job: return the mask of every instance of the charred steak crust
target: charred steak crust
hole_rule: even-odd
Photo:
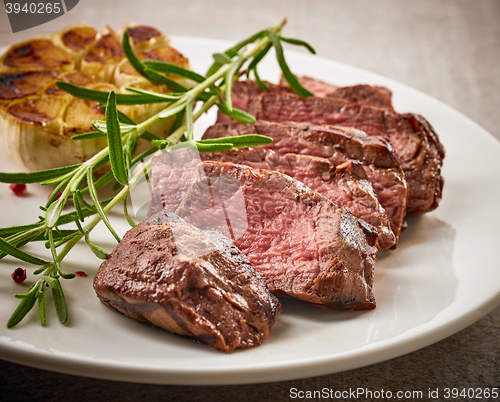
[[[215,153],[202,153],[202,160],[208,160],[227,161],[248,166],[255,169],[265,169],[279,171],[303,183],[313,190],[319,192],[327,197],[337,205],[346,209],[357,217],[364,220],[377,229],[378,233],[377,247],[380,252],[396,245],[396,239],[386,212],[380,203],[361,163],[357,161],[349,161],[336,165],[324,158],[292,153],[286,154],[278,154],[271,149],[257,148],[244,149]]]
[[[302,76],[298,78],[302,85],[317,96],[344,99],[355,105],[365,105],[372,106],[384,109],[393,110],[391,98],[392,94],[390,90],[384,87],[363,84],[350,86],[340,87],[306,76]],[[265,89],[258,85],[256,81],[250,80],[242,80],[234,82],[233,91],[233,106],[242,110],[246,110],[251,97],[264,93],[275,93],[286,92],[293,93],[287,82],[282,78],[278,85],[269,82],[265,82],[269,88]],[[235,123],[229,117],[221,112],[218,112],[218,121],[226,123]]]
[[[298,79],[302,85],[316,96],[336,98],[344,99],[353,104],[373,106],[385,109],[393,110],[391,98],[392,94],[390,90],[384,87],[362,84],[340,87],[336,86],[314,78],[306,76],[299,76]],[[280,86],[288,85],[282,76],[280,80]]]
[[[217,233],[208,233],[198,229],[171,213],[159,213],[128,231],[107,260],[102,263],[94,280],[94,289],[102,302],[138,321],[148,322],[176,334],[192,337],[218,350],[230,352],[237,348],[245,348],[261,344],[269,335],[276,318],[281,310],[279,302],[270,292],[262,278],[254,271],[247,258],[225,237]]]
[[[368,136],[362,131],[345,127],[336,127],[324,125],[316,125],[307,123],[258,121],[254,124],[226,124],[218,123],[208,128],[202,138],[218,138],[228,136],[255,133],[265,135],[273,138],[273,142],[264,147],[271,149],[280,154],[295,153],[315,156],[325,158],[337,165],[350,161],[358,161],[362,164],[382,206],[385,210],[390,221],[391,227],[397,241],[404,223],[404,219],[408,197],[408,188],[405,175],[389,143],[381,138]],[[379,241],[385,242],[382,237]]]
[[[375,301],[372,291],[376,248],[369,244],[374,238],[366,224],[319,193],[311,190],[301,183],[282,173],[263,169],[259,170],[227,162],[205,161],[200,168],[202,174],[213,188],[220,178],[233,179],[239,182],[244,195],[248,228],[240,237],[233,239],[236,246],[247,256],[255,270],[260,273],[273,293],[284,294],[305,301],[339,309],[375,309]],[[206,183],[194,181],[183,202],[176,212],[196,225],[209,214],[206,201]],[[231,194],[227,195],[224,199],[229,200]],[[227,202],[226,210],[232,206]]]
[[[389,90],[389,95],[387,94],[388,90],[386,88],[367,85],[353,85],[355,86],[344,87],[340,87],[331,92],[326,95],[327,97],[344,99],[353,104],[360,105],[364,105],[376,107],[384,109],[393,110],[393,108]]]
[[[321,97],[302,98],[295,94],[283,93],[265,93],[251,97],[248,102],[247,111],[257,119],[276,122],[287,121],[307,122],[357,128],[364,131],[370,136],[376,136],[386,138],[392,146],[400,162],[408,182],[410,193],[407,208],[408,212],[421,213],[429,211],[437,207],[442,195],[443,179],[441,175],[442,161],[444,157],[444,149],[436,134],[427,121],[421,116],[414,114],[400,114],[393,111],[367,106],[354,105],[345,100]]]

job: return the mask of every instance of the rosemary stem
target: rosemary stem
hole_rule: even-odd
[[[224,77],[227,73],[236,63],[240,66],[246,61],[258,53],[258,51],[270,43],[270,39],[266,36],[259,41],[255,46],[245,52],[235,62],[224,65],[214,74],[205,81],[188,91],[178,100],[170,104],[166,109],[171,109],[179,106],[183,104],[191,105],[204,91],[212,86],[220,79]],[[71,187],[75,185],[81,180],[87,169],[91,169],[94,166],[109,154],[109,148],[106,147],[83,164],[81,168],[81,173],[75,175],[65,189],[63,196],[68,196]],[[98,213],[88,224],[84,226],[84,232],[77,234],[65,244],[64,248],[57,254],[57,258],[60,262],[86,233],[91,230],[102,220]],[[130,191],[130,186],[139,178],[136,176],[130,180],[129,185],[124,187],[103,209],[106,214],[127,197]],[[123,137],[125,139],[133,135],[140,135],[153,125],[159,120],[161,111],[138,125],[136,129]],[[192,116],[192,122],[196,121],[199,117],[214,105],[218,99],[218,95],[212,95]],[[186,128],[186,122],[167,138],[168,141],[175,142],[179,141]],[[275,32],[279,32],[286,23],[286,19],[282,19],[279,23],[269,29]]]
[[[182,103],[186,103],[197,98],[207,89],[214,85],[217,81],[225,76],[229,70],[235,66],[241,66],[249,59],[254,56],[263,48],[271,42],[269,38],[266,36],[259,41],[256,45],[241,55],[236,61],[223,66],[214,74],[205,81],[188,91],[177,101],[171,104],[169,107],[175,107]],[[193,116],[193,121],[212,106],[215,104],[218,98],[217,96],[213,96],[202,105],[203,111],[199,114]],[[183,125],[166,139],[172,142],[177,142],[180,138],[186,129],[186,125]],[[286,23],[286,19],[284,18],[276,25],[269,30],[278,33]]]
[[[206,100],[200,108],[193,114],[192,118],[193,122],[197,120],[200,116],[208,110],[215,104],[218,99],[218,95],[214,95],[207,100]],[[186,125],[184,124],[172,133],[172,134],[167,137],[167,141],[174,143],[178,142],[184,133],[186,129]]]
[[[101,220],[100,214],[96,214],[91,221],[86,224],[83,228],[83,233],[78,233],[73,236],[65,245],[62,250],[58,253],[57,257],[60,262],[71,250],[85,235],[85,233],[91,231]],[[104,212],[107,213],[111,211],[117,204],[125,199],[129,193],[130,187],[125,185],[120,192],[103,208]]]

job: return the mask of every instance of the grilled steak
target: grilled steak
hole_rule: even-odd
[[[282,93],[266,93],[251,97],[246,110],[258,120],[275,121],[275,122],[286,121],[309,122],[317,124],[326,124],[356,128],[365,131],[368,135],[386,138],[393,147],[405,173],[410,192],[407,208],[408,212],[424,213],[437,207],[442,195],[443,179],[441,175],[442,161],[444,157],[444,149],[430,124],[421,116],[414,114],[399,114],[392,111],[366,106],[354,105],[347,101],[339,99],[318,97],[302,98],[294,94],[281,92]]]
[[[389,217],[391,228],[397,240],[400,234],[406,210],[408,191],[404,174],[389,144],[381,138],[369,137],[361,131],[348,128],[312,125],[304,123],[275,123],[259,121],[255,124],[215,124],[204,133],[203,138],[216,138],[228,136],[255,133],[265,135],[273,138],[273,142],[265,146],[280,154],[294,153],[303,154],[326,158],[336,165],[351,161],[358,161],[362,163],[377,195],[379,201]]]
[[[302,85],[317,96],[324,97],[338,98],[346,100],[353,104],[360,105],[366,105],[386,109],[393,110],[392,102],[391,100],[392,94],[390,90],[384,87],[362,84],[350,86],[340,87],[306,76],[297,77]],[[282,77],[280,84],[284,86],[286,82]]]
[[[250,80],[246,80],[242,81],[235,81],[233,85],[232,96],[232,101],[233,107],[242,110],[247,110],[249,100],[254,96],[270,92],[275,93],[288,92],[292,93],[291,88],[287,85],[277,85],[269,82],[265,82],[268,86],[267,90],[259,86],[256,81]],[[231,123],[235,123],[235,121],[220,111],[219,110],[217,120],[218,122]]]
[[[379,252],[396,245],[396,238],[390,227],[390,223],[386,212],[379,202],[372,186],[361,163],[357,161],[349,161],[336,166],[327,159],[318,157],[290,153],[281,155],[276,153],[270,149],[258,148],[248,149],[201,155],[204,160],[230,161],[236,164],[243,164],[258,169],[276,170],[300,181],[313,190],[317,191],[331,199],[335,204],[346,209],[357,217],[364,220],[376,228],[379,234],[377,245]]]
[[[346,100],[355,105],[363,105],[376,107],[384,109],[393,110],[391,99],[391,93],[385,88],[361,84],[357,85],[344,87],[338,87],[333,91],[327,94],[326,96],[332,98],[338,98]]]
[[[138,321],[150,323],[177,334],[192,337],[218,350],[230,352],[236,348],[245,348],[261,344],[269,335],[281,307],[276,297],[271,294],[262,278],[255,272],[245,256],[226,238],[218,233],[201,231],[170,213],[159,213],[129,231],[107,260],[102,263],[94,279],[94,288],[100,300],[107,305]]]
[[[161,211],[174,212],[183,198],[199,163],[201,163],[200,155],[197,150],[189,147],[185,147],[161,154],[152,159],[151,174],[153,178],[153,186],[151,194],[152,198],[148,216],[150,216]]]
[[[218,230],[227,222],[234,244],[247,256],[255,270],[262,275],[272,292],[335,308],[348,309],[371,309],[376,306],[372,292],[373,272],[376,248],[372,246],[375,237],[366,224],[319,193],[311,190],[301,183],[279,172],[266,170],[257,170],[227,162],[205,161],[200,167],[199,180],[195,180],[177,212],[187,220],[200,227]],[[244,205],[238,202],[239,195],[243,195]]]
[[[363,84],[343,87],[338,87],[310,77],[303,76],[298,78],[302,85],[317,96],[344,99],[355,105],[366,105],[386,109],[393,110],[391,98],[392,94],[390,90],[384,87],[367,85]],[[232,97],[233,107],[243,110],[247,110],[249,100],[253,97],[265,93],[280,93],[284,92],[293,93],[287,82],[282,78],[279,85],[267,82],[268,88],[267,90],[259,86],[255,81],[249,80],[236,81],[233,86]],[[218,122],[225,123],[236,123],[226,115],[219,111],[218,116]]]

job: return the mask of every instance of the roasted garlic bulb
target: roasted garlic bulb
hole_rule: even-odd
[[[118,93],[127,93],[126,86],[166,93],[171,90],[165,86],[152,84],[136,72],[125,57],[121,42],[122,33],[117,33],[107,27],[102,33],[85,23],[70,26],[57,33],[33,38],[10,47],[0,59],[0,131],[4,146],[14,158],[32,171],[79,163],[86,160],[107,145],[105,138],[74,141],[70,138],[76,134],[92,131],[91,122],[95,120],[104,120],[105,116],[98,104],[75,98],[59,89],[54,82],[60,80],[90,88],[107,91],[113,90]],[[121,31],[128,30],[133,48],[140,59],[154,59],[173,63],[185,68],[191,68],[188,59],[172,47],[168,37],[153,27],[138,25],[127,25]],[[118,108],[136,122],[143,121],[165,107],[164,103],[160,104],[133,106],[119,106]],[[150,130],[163,138],[168,132],[173,120],[165,119]],[[190,86],[185,80],[179,79],[179,83]]]

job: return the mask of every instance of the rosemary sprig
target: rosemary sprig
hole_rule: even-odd
[[[60,279],[70,279],[76,275],[62,271],[61,262],[82,238],[99,258],[107,258],[107,251],[92,243],[89,235],[101,219],[118,242],[119,238],[106,215],[120,203],[124,209],[124,215],[131,226],[136,225],[127,212],[127,198],[131,190],[141,179],[141,173],[128,177],[132,167],[142,160],[145,170],[150,168],[152,155],[156,152],[164,152],[174,145],[184,141],[184,146],[196,146],[200,152],[218,152],[240,147],[263,145],[271,142],[270,138],[258,135],[248,135],[210,140],[193,141],[193,124],[200,116],[214,106],[234,119],[247,123],[255,123],[255,118],[246,112],[232,107],[232,84],[244,71],[245,65],[248,73],[252,72],[259,83],[263,84],[257,72],[257,66],[273,46],[284,77],[294,91],[303,96],[311,95],[293,75],[285,60],[281,42],[302,46],[314,52],[308,44],[296,39],[283,38],[279,33],[287,21],[283,20],[276,25],[255,34],[220,54],[214,54],[214,61],[206,74],[202,75],[168,63],[152,60],[141,61],[134,53],[127,32],[123,37],[123,49],[132,66],[143,76],[155,84],[167,85],[173,92],[159,93],[132,88],[133,94],[122,94],[82,88],[62,81],[57,82],[58,87],[76,97],[105,104],[105,121],[92,121],[95,131],[73,137],[74,141],[107,136],[108,146],[83,163],[75,165],[29,173],[0,173],[0,182],[11,183],[36,183],[56,185],[45,206],[40,207],[44,213],[36,223],[0,229],[0,259],[8,255],[38,267],[33,275],[43,275],[25,293],[14,295],[22,300],[6,324],[10,328],[16,326],[33,308],[38,300],[38,314],[41,325],[46,325],[45,290],[51,288],[55,308],[60,321],[65,323],[69,315]],[[117,105],[141,105],[153,103],[168,103],[165,108],[145,121],[136,123],[127,116],[117,110]],[[161,139],[147,131],[157,122],[166,118],[175,118],[172,128],[166,139]],[[46,260],[28,253],[20,248],[33,241],[43,241],[50,254]],[[117,193],[111,198],[100,201],[97,190],[113,181],[117,181]],[[140,137],[152,142],[151,148],[136,156],[137,142]],[[96,171],[109,162],[111,170],[96,179]],[[171,77],[177,77],[192,83],[192,87],[186,88]],[[74,208],[71,212],[63,214],[63,209],[71,206],[70,201]],[[91,196],[89,202],[84,198],[84,194]],[[64,229],[65,225],[71,225],[71,229]]]

